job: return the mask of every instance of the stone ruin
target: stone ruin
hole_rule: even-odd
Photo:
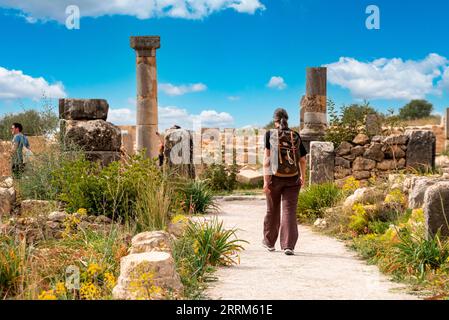
[[[98,99],[59,99],[59,116],[61,120],[61,133],[64,143],[68,144],[72,144],[84,151],[88,160],[93,161],[98,161],[103,165],[107,165],[112,162],[120,160],[121,155],[120,151],[121,147],[121,132],[119,128],[106,121],[108,113],[109,106],[106,100]]]
[[[398,134],[385,137],[381,136],[375,136],[371,138],[364,134],[357,135],[353,141],[344,141],[334,150],[333,142],[312,142],[309,163],[311,184],[343,180],[351,176],[358,180],[365,181],[371,178],[383,176],[395,171],[410,168],[418,170],[424,170],[435,167],[435,136],[432,131],[412,131],[407,131],[403,134]]]

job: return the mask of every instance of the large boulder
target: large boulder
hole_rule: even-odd
[[[391,146],[387,145],[382,149],[385,153],[385,157],[388,159],[397,159],[404,158],[406,155],[406,153],[401,146],[397,145],[393,145]]]
[[[102,166],[106,166],[112,162],[121,160],[121,153],[116,151],[87,151],[89,152],[85,152],[86,159],[92,162],[99,162]]]
[[[406,132],[409,139],[408,142],[406,154],[406,166],[417,169],[427,169],[435,167],[436,143],[436,139],[435,135],[432,131],[416,130],[410,130]]]
[[[441,181],[427,189],[424,198],[424,205],[423,207],[425,215],[425,229],[427,238],[433,237],[440,230],[443,237],[449,237],[449,181]]]
[[[119,128],[110,123],[103,120],[80,121],[70,120],[62,121],[61,126],[66,142],[70,142],[80,147],[85,151],[91,152],[92,151],[112,151],[119,152],[121,147],[121,132]]]
[[[413,176],[408,184],[410,184],[409,190],[408,203],[410,208],[414,209],[421,208],[424,202],[424,197],[427,189],[441,181],[441,178],[417,176]]]
[[[240,170],[236,177],[236,180],[241,183],[250,185],[255,186],[259,185],[259,184],[263,183],[263,175],[260,171],[247,169],[248,170]]]
[[[170,240],[170,236],[167,232],[163,231],[153,231],[151,232],[145,232],[138,234],[132,238],[132,245],[130,251],[131,254],[143,253],[148,252],[158,251],[163,252],[170,252],[171,250]]]
[[[171,255],[166,252],[145,252],[147,253],[131,254],[121,259],[120,275],[116,286],[113,290],[113,298],[120,300],[155,299],[162,299],[164,294],[155,289],[169,290],[175,292],[181,292],[183,287],[175,268],[175,264]]]
[[[59,114],[61,119],[68,120],[107,120],[109,106],[106,100],[100,99],[59,99]]]
[[[329,142],[323,142],[313,141],[310,145],[310,156],[309,160],[310,176],[310,184],[317,184],[334,181],[334,176],[335,158],[334,147],[333,143]]]

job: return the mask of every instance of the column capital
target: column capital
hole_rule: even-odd
[[[130,47],[136,50],[145,50],[156,49],[160,48],[160,36],[131,36],[130,39]]]

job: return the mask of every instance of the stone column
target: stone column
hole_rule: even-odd
[[[154,158],[158,156],[158,148],[160,141],[156,134],[158,130],[158,111],[157,88],[156,50],[160,47],[160,36],[139,36],[130,38],[130,42],[131,48],[135,49],[136,53],[137,93],[137,97],[136,142],[137,152],[145,149],[148,157]]]
[[[301,136],[305,146],[309,152],[311,141],[322,141],[324,136],[327,125],[327,117],[326,113],[327,99],[327,68],[323,67],[319,67],[317,68],[307,68],[306,83],[306,95],[302,98],[301,103],[302,112],[304,113],[304,127],[301,131]]]

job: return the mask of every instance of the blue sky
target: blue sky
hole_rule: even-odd
[[[0,53],[0,114],[19,111],[23,108],[40,108],[42,91],[51,97],[106,98],[111,106],[111,121],[120,124],[133,124],[135,108],[135,53],[129,46],[129,35],[161,35],[161,47],[157,53],[161,128],[176,123],[187,124],[194,118],[202,119],[205,126],[238,127],[249,125],[263,125],[269,122],[274,109],[281,106],[289,110],[292,126],[298,123],[299,101],[305,90],[305,67],[329,65],[328,97],[340,105],[368,99],[372,105],[383,111],[390,107],[399,108],[413,98],[425,98],[434,103],[436,112],[442,112],[449,104],[449,50],[448,33],[449,2],[444,0],[413,1],[391,0],[189,0],[191,7],[188,11],[185,6],[186,0],[136,0],[100,2],[91,0],[27,1],[0,0],[0,35],[2,42]],[[81,13],[80,30],[70,30],[65,27],[65,7],[70,4],[78,5]],[[380,30],[368,30],[365,26],[367,5],[376,4],[380,10]],[[172,5],[163,8],[164,2]]]

